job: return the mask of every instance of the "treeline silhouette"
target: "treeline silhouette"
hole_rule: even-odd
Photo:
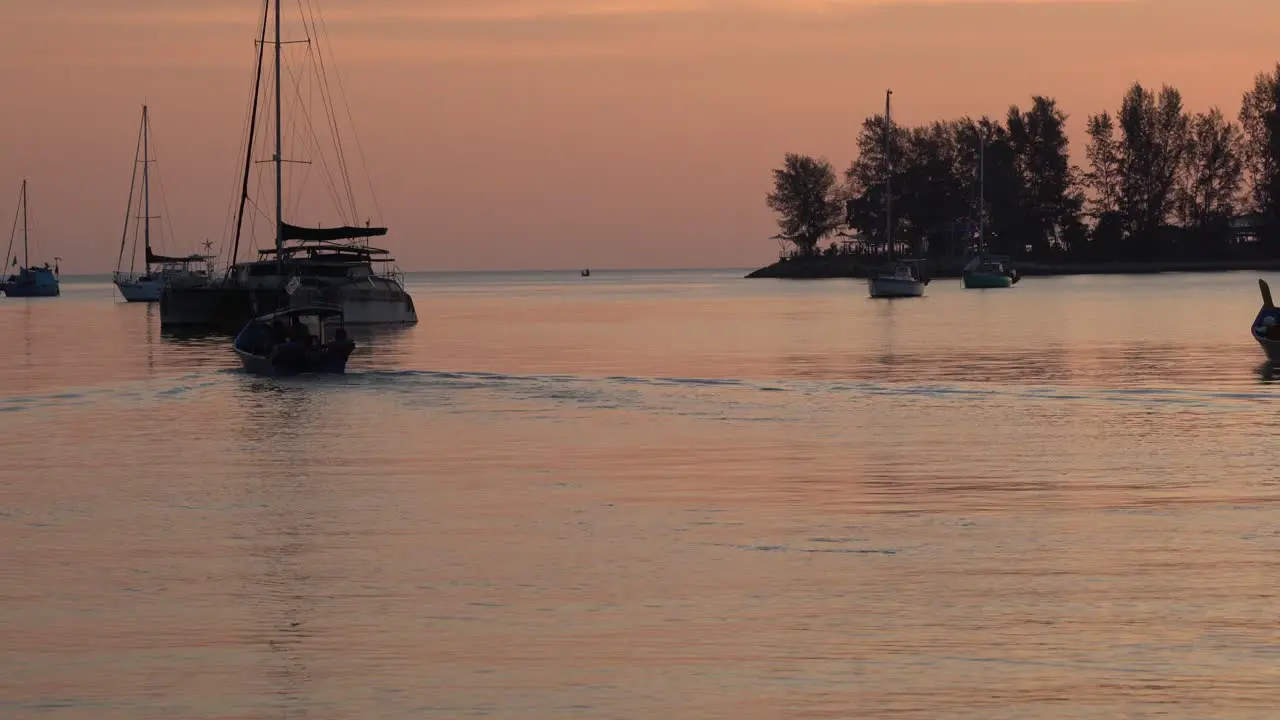
[[[1086,168],[1072,164],[1065,127],[1067,116],[1050,97],[1035,96],[1028,110],[1012,106],[1003,120],[961,118],[915,127],[888,125],[883,114],[865,119],[857,140],[858,155],[840,181],[829,161],[791,153],[774,173],[775,187],[766,200],[779,215],[780,238],[792,242],[799,254],[863,253],[884,247],[886,174],[891,174],[894,247],[943,262],[960,258],[975,251],[978,219],[983,219],[985,244],[990,252],[1046,262],[1092,262],[1162,260],[1214,260],[1275,257],[1280,247],[1280,62],[1273,71],[1260,73],[1245,95],[1236,121],[1231,121],[1218,109],[1189,113],[1178,90],[1166,85],[1156,92],[1135,82],[1122,98],[1118,109],[1087,117]]]

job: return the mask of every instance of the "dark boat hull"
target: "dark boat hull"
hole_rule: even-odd
[[[56,272],[47,268],[23,268],[17,273],[10,276],[0,284],[5,295],[11,297],[55,297],[60,296],[60,282]]]
[[[160,296],[161,326],[167,328],[208,329],[231,333],[237,332],[247,323],[259,315],[278,309],[278,297],[282,294],[275,291],[256,291],[243,288],[213,285],[190,287],[165,287]]]
[[[1280,309],[1271,304],[1270,293],[1264,282],[1259,281],[1263,289],[1264,304],[1253,321],[1251,329],[1251,335],[1260,346],[1271,363],[1280,363]],[[1266,324],[1270,317],[1272,325]]]
[[[267,377],[282,377],[317,374],[345,374],[346,356],[326,355],[316,360],[297,365],[276,364],[272,358],[251,353],[236,347],[235,351],[241,362],[244,370],[250,374]]]
[[[60,288],[56,285],[51,287],[47,286],[25,285],[10,283],[6,283],[3,288],[4,294],[9,297],[56,297],[60,296]]]
[[[292,298],[275,288],[249,288],[220,285],[181,288],[167,287],[160,296],[161,326],[167,328],[211,329],[235,334],[247,323],[260,315],[293,306],[305,305],[319,301],[342,306],[348,325],[395,325],[416,324],[417,316],[411,296],[398,287],[380,279],[376,281],[358,282],[321,291],[305,287],[299,289]]]

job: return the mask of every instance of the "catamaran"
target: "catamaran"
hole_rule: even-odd
[[[892,187],[891,180],[892,170],[891,155],[892,123],[890,105],[892,90],[887,90],[885,112],[885,178],[886,236],[887,260],[885,265],[872,272],[868,280],[869,295],[873,298],[889,298],[922,297],[928,280],[922,279],[918,261],[910,259],[894,260],[894,251],[892,209]]]
[[[11,267],[16,267],[17,271],[6,278],[3,283],[3,291],[7,297],[54,297],[60,295],[60,271],[58,265],[61,259],[55,257],[55,264],[51,267],[47,261],[42,266],[34,267],[30,264],[29,243],[29,217],[27,183],[25,179],[22,184],[20,196],[20,214],[22,221],[23,245],[23,263],[19,266],[16,256],[11,255],[16,236],[17,219],[15,215],[14,231],[11,235],[6,257],[13,257]]]
[[[213,274],[213,256],[196,254],[180,257],[158,255],[153,252],[151,220],[159,218],[151,213],[151,165],[156,163],[152,153],[148,107],[143,105],[138,147],[135,152],[135,161],[116,271],[113,274],[113,282],[127,302],[154,302],[160,299],[161,292],[166,285],[190,285],[207,283]],[[144,250],[144,272],[138,273],[133,270],[136,257],[137,231],[142,231]],[[141,169],[141,207],[136,210],[140,214],[135,216],[134,199],[140,165]],[[129,271],[124,271],[125,253],[132,228],[134,232],[134,244],[129,256]],[[137,220],[143,221],[139,227]]]
[[[369,239],[386,235],[388,228],[357,223],[354,202],[341,145],[335,136],[338,157],[333,162],[342,176],[330,187],[346,197],[338,210],[345,222],[337,227],[305,227],[285,221],[284,162],[283,152],[282,87],[282,17],[280,0],[265,0],[242,184],[228,275],[209,283],[184,287],[166,286],[161,295],[161,326],[204,326],[237,332],[251,319],[279,309],[320,304],[341,307],[345,324],[412,324],[418,322],[413,300],[403,287],[403,279],[388,251],[369,246]],[[250,202],[250,175],[255,163],[255,133],[260,118],[258,96],[264,78],[266,46],[274,46],[274,153],[268,163],[274,167],[274,248],[260,249],[257,261],[237,262],[246,216],[246,203]],[[337,120],[332,103],[333,94],[327,88],[320,95],[330,119],[329,128],[336,132]],[[314,17],[302,17],[311,39],[305,43],[311,50],[319,40]],[[290,125],[314,131],[316,126],[304,110],[301,121]],[[256,204],[250,217],[266,215]],[[268,39],[268,26],[274,23],[274,40]],[[303,147],[319,147],[318,138],[314,138]],[[372,266],[376,261],[384,267],[380,273]],[[322,155],[322,166],[331,167]]]

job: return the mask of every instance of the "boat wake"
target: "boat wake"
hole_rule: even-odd
[[[64,408],[104,402],[135,403],[174,401],[199,401],[230,386],[246,391],[271,389],[301,392],[374,394],[408,405],[443,407],[458,411],[492,409],[500,402],[513,412],[541,406],[563,410],[566,405],[598,410],[615,409],[677,411],[681,414],[743,419],[740,414],[726,413],[726,409],[781,407],[792,405],[857,412],[859,403],[886,397],[911,398],[930,403],[1075,403],[1183,407],[1225,411],[1254,409],[1277,398],[1269,385],[1252,390],[1220,391],[1154,387],[1116,388],[949,383],[919,383],[817,380],[758,380],[726,378],[613,376],[599,377],[562,374],[510,374],[487,372],[411,370],[396,371],[370,370],[330,376],[264,379],[250,377],[238,370],[227,369],[156,380],[138,381],[103,387],[73,388],[46,394],[20,394],[0,397],[0,414]]]

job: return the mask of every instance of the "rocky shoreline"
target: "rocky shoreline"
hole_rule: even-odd
[[[1182,272],[1280,271],[1280,259],[1265,260],[1101,262],[1093,263],[1053,263],[1015,262],[1013,266],[1021,276],[1048,276],[1102,274],[1148,274]],[[876,266],[877,262],[864,257],[845,255],[839,256],[799,257],[781,260],[747,274],[746,278],[809,279],[850,278],[866,278],[869,269]],[[926,267],[926,276],[933,278],[956,278],[962,275],[960,267]]]

